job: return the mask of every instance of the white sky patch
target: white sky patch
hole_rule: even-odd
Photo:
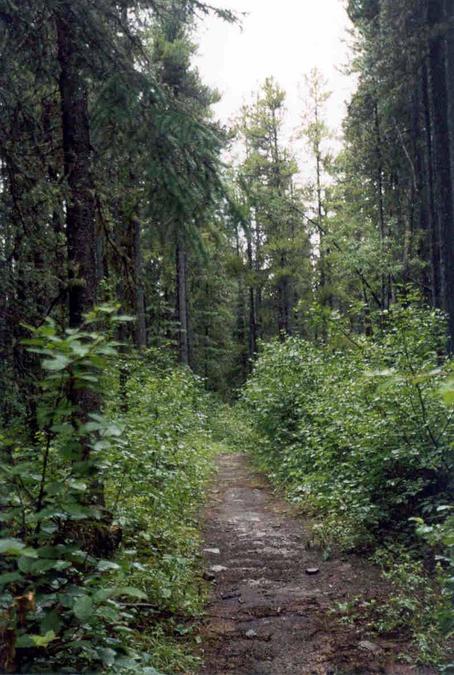
[[[212,0],[211,5],[247,13],[242,22],[242,27],[228,24],[214,17],[205,19],[198,32],[199,52],[195,60],[204,82],[220,91],[222,99],[215,107],[215,114],[224,123],[228,123],[239,111],[243,103],[250,102],[252,93],[256,91],[266,77],[273,76],[287,93],[288,125],[287,133],[290,138],[299,123],[304,106],[301,99],[301,87],[303,76],[316,65],[328,81],[328,89],[333,93],[327,105],[327,122],[334,131],[339,132],[346,113],[346,104],[355,88],[355,79],[342,72],[349,59],[348,30],[351,26],[342,0],[224,0]]]

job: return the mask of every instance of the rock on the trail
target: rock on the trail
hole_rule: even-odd
[[[240,598],[241,594],[241,592],[239,591],[233,591],[231,592],[220,595],[223,600],[226,600]]]
[[[220,549],[218,548],[207,548],[203,549],[204,554],[205,553],[216,555],[220,555]]]
[[[380,646],[372,642],[365,640],[360,642],[359,641],[358,647],[363,650],[376,654],[380,653],[382,650]]]
[[[319,573],[320,571],[320,569],[318,568],[312,567],[314,568],[307,568],[306,570],[306,574],[311,575],[315,575]]]
[[[220,573],[227,570],[228,568],[224,566],[220,565],[214,565],[210,567],[209,570],[210,571],[216,574]]]
[[[257,632],[251,629],[246,632],[246,636],[248,639],[252,639],[256,637],[257,637]]]

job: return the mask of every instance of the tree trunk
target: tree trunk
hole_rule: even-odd
[[[380,124],[380,120],[378,110],[378,105],[376,101],[374,104],[374,117],[375,137],[376,145],[375,149],[377,162],[376,175],[377,202],[380,240],[380,247],[382,258],[381,264],[384,265],[385,243],[386,232],[385,225],[384,200],[383,171],[382,144]],[[383,270],[381,278],[381,309],[384,310],[389,307],[389,289],[387,289],[386,276]]]
[[[452,54],[452,43],[448,49],[448,43],[452,42],[452,34],[449,40],[436,30],[429,42],[430,74],[430,90],[434,159],[435,169],[434,173],[437,216],[440,243],[441,291],[442,306],[448,314],[450,349],[454,339],[454,214],[450,148],[453,137],[450,131],[449,114],[452,108],[452,97],[448,91],[448,83],[453,79],[451,59],[447,57]],[[429,14],[429,25],[440,28],[445,19],[444,4],[443,0],[433,0],[428,4]]]
[[[453,0],[445,0],[445,19],[448,26],[445,43],[445,56],[446,82],[448,98],[448,129],[450,164],[450,197],[451,215],[446,220],[446,229],[444,233],[443,251],[445,260],[444,265],[445,309],[448,315],[448,320],[450,340],[450,350],[454,350],[454,4]]]
[[[429,257],[432,303],[434,307],[441,307],[440,290],[440,260],[439,241],[434,192],[434,163],[432,137],[432,128],[430,107],[429,86],[429,77],[428,64],[426,59],[423,70],[422,79],[422,102],[424,118],[424,131],[425,141],[424,164],[425,168],[424,173],[424,193],[425,229],[427,233],[429,252]]]
[[[176,312],[178,324],[178,332],[179,354],[180,363],[189,366],[189,333],[187,283],[187,275],[186,252],[182,236],[177,234],[176,253]]]
[[[240,381],[242,385],[245,382],[249,373],[249,342],[250,336],[247,329],[246,322],[246,303],[244,277],[243,273],[240,273],[237,278],[238,291],[237,298],[237,305],[236,338],[239,349],[239,353]],[[235,230],[236,252],[239,261],[241,259],[240,232],[237,224]]]
[[[255,255],[254,268],[256,276],[255,289],[255,347],[257,344],[258,339],[263,338],[262,305],[262,284],[260,275],[262,271],[262,251],[260,227],[256,214],[255,231]]]
[[[92,163],[89,127],[87,86],[81,73],[80,56],[78,52],[78,41],[80,37],[75,33],[70,3],[63,3],[56,17],[58,48],[58,60],[60,68],[59,88],[60,93],[64,167],[67,189],[66,212],[66,230],[68,257],[69,295],[69,322],[71,327],[76,328],[82,324],[84,315],[92,309],[95,303],[97,285],[95,195],[92,177]],[[98,410],[100,405],[100,398],[95,392],[82,388],[73,387],[70,396],[75,409],[75,416],[78,423],[88,422],[90,414]],[[87,438],[83,437],[80,442],[81,460],[88,461],[90,454],[90,446]],[[93,480],[92,498],[96,501],[103,502],[102,488]],[[87,464],[87,471],[93,477],[94,469]]]
[[[321,305],[324,307],[327,303],[326,291],[327,287],[327,271],[325,243],[325,230],[323,224],[323,210],[322,187],[322,161],[320,143],[317,141],[315,149],[316,169],[316,188],[317,210],[318,233],[319,247],[319,286],[321,293]],[[325,342],[328,337],[328,323],[325,315],[323,312],[322,323],[322,337]],[[318,110],[316,107],[316,121],[318,125]]]
[[[257,350],[257,334],[256,311],[256,306],[254,288],[251,277],[249,284],[249,320],[248,343],[249,360],[253,359]],[[248,267],[250,278],[254,273],[254,266],[252,242],[252,235],[250,227],[248,226],[245,231],[247,244],[247,253]]]
[[[69,314],[71,327],[77,327],[81,325],[85,313],[91,310],[95,303],[97,283],[96,262],[96,235],[94,186],[91,173],[92,165],[88,111],[88,95],[85,81],[80,71],[80,59],[77,40],[81,38],[74,33],[71,5],[64,3],[57,17],[58,57],[60,68],[59,83],[61,102],[64,168],[68,191],[66,207],[66,228],[68,252],[69,282]]]
[[[278,322],[279,336],[281,341],[285,341],[286,337],[290,334],[290,318],[289,295],[289,284],[286,272],[287,261],[285,252],[282,252],[280,258],[281,279],[279,280],[278,291]]]
[[[135,312],[136,316],[135,335],[135,340],[136,346],[140,349],[146,348],[147,344],[145,305],[145,295],[143,281],[143,266],[141,236],[141,224],[139,218],[135,217],[132,219],[133,237],[133,262],[135,287],[134,291],[135,297]]]

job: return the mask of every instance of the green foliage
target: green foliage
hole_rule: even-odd
[[[429,575],[423,563],[415,553],[402,546],[390,545],[376,551],[372,559],[381,569],[383,577],[388,583],[390,591],[386,596],[378,594],[370,597],[358,596],[347,602],[339,604],[333,611],[338,617],[341,623],[359,623],[372,639],[378,636],[391,639],[396,638],[410,640],[414,643],[417,651],[412,656],[401,654],[400,659],[408,661],[411,665],[415,665],[415,660],[426,665],[438,665],[443,661],[445,654],[445,637],[440,629],[438,617],[446,608],[446,603],[441,593],[441,575],[439,569],[435,575]]]
[[[166,356],[160,357],[156,351],[114,366],[119,359],[115,343],[96,330],[101,321],[120,322],[115,308],[103,307],[90,315],[82,329],[60,332],[50,319],[27,340],[28,349],[40,355],[43,370],[38,403],[39,432],[29,444],[22,442],[14,427],[1,436],[1,462],[0,623],[11,665],[21,672],[75,668],[79,671],[152,672],[153,665],[165,665],[171,672],[184,671],[191,660],[182,646],[172,646],[173,635],[185,633],[184,622],[200,610],[202,595],[197,563],[198,539],[195,517],[210,468],[210,438],[206,427],[205,400],[199,381],[187,371],[172,369]],[[107,409],[82,419],[70,395],[75,389],[95,396],[101,391],[109,393]]]
[[[249,357],[253,356],[256,350],[256,338],[290,332],[296,326],[296,302],[310,297],[311,251],[308,230],[306,226],[302,191],[296,186],[297,163],[291,151],[283,142],[285,114],[285,93],[272,78],[266,78],[253,105],[243,107],[237,126],[237,136],[244,146],[245,158],[237,168],[235,210],[238,223],[242,230],[242,238],[237,236],[238,252],[244,262],[244,281],[249,290]]]
[[[146,599],[131,624],[131,632],[124,637],[132,650],[150,654],[151,664],[168,672],[184,672],[193,667],[195,661],[184,644],[193,640],[186,623],[203,609],[204,585],[200,575],[197,514],[203,500],[204,488],[211,471],[213,449],[207,424],[208,399],[203,392],[201,381],[185,369],[176,369],[159,350],[150,350],[136,357],[130,357],[109,373],[106,380],[109,414],[119,420],[123,430],[123,447],[117,447],[112,456],[112,464],[106,488],[107,500],[123,532],[124,545],[116,558],[119,567],[113,574],[115,584],[121,586],[127,584],[140,589]]]
[[[210,425],[213,441],[221,445],[227,446],[230,451],[245,452],[254,442],[257,436],[252,430],[247,416],[240,406],[220,405],[218,401],[214,399],[214,403],[210,418]]]
[[[16,649],[19,668],[38,668],[45,651],[47,668],[60,662],[64,649],[65,659],[82,669],[89,664],[107,665],[121,646],[121,640],[108,635],[113,626],[123,626],[126,620],[118,600],[137,591],[132,588],[103,588],[106,565],[102,565],[102,554],[108,551],[111,534],[109,519],[101,499],[99,481],[110,465],[109,455],[121,435],[119,428],[104,416],[94,413],[83,421],[70,393],[78,389],[88,396],[97,394],[101,385],[101,373],[107,366],[109,358],[115,354],[115,344],[93,328],[93,324],[115,313],[115,308],[102,307],[91,315],[82,330],[68,329],[61,335],[50,319],[26,341],[29,351],[40,354],[43,371],[37,407],[39,430],[31,443],[19,442],[6,431],[2,438],[1,469],[2,479],[0,494],[2,515],[1,610],[2,629],[8,636],[8,647],[13,661]]]
[[[385,549],[380,549],[375,553],[374,560],[382,569],[384,578],[390,582],[393,590],[386,603],[369,607],[369,616],[373,620],[372,627],[374,632],[383,635],[408,635],[416,643],[421,661],[427,664],[438,665],[444,656],[444,637],[440,630],[437,619],[440,614],[446,611],[446,604],[440,591],[441,579],[440,573],[431,578],[427,572],[422,561],[403,547],[389,546]]]
[[[265,346],[244,393],[245,404],[262,440],[257,452],[261,460],[276,480],[285,484],[293,498],[323,514],[319,535],[337,538],[345,547],[370,544],[385,532],[410,536],[412,529],[408,518],[421,515],[430,520],[436,516],[438,506],[446,497],[452,465],[451,443],[454,427],[440,399],[438,390],[446,375],[439,356],[443,346],[444,322],[436,311],[396,306],[386,317],[386,329],[379,339],[354,338],[355,344],[343,348],[319,347],[299,339]]]
[[[443,578],[443,592],[445,601],[439,613],[439,621],[442,631],[449,638],[454,634],[454,520],[452,498],[450,504],[443,504],[438,507],[438,518],[429,524],[421,518],[416,518],[417,532],[432,548],[444,571]],[[443,398],[447,405],[452,408],[454,404],[454,382],[451,375],[441,388]]]
[[[108,498],[128,540],[147,561],[146,565],[128,571],[128,578],[140,586],[153,606],[175,612],[192,612],[201,606],[197,589],[192,587],[190,581],[194,572],[194,564],[198,549],[198,534],[196,526],[196,512],[201,502],[203,487],[209,474],[211,446],[207,428],[204,395],[199,380],[186,369],[154,369],[148,360],[154,353],[129,364],[130,371],[126,386],[125,399],[114,413],[122,420],[126,451],[121,450],[114,459],[107,488]],[[114,404],[118,401],[119,396],[114,396]],[[121,412],[123,405],[127,411]]]

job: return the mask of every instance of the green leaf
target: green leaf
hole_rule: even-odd
[[[29,561],[28,570],[24,569],[20,566],[20,567],[23,572],[27,571],[33,574],[41,574],[53,569],[57,571],[61,571],[66,569],[72,566],[71,563],[66,561],[53,559],[41,559],[37,560]]]
[[[21,556],[34,557],[35,559],[38,555],[37,551],[29,547],[27,547],[25,543],[18,539],[12,538],[6,538],[4,539],[0,539],[0,555]]]
[[[106,560],[100,560],[97,566],[97,569],[102,572],[110,570],[119,570],[121,566],[114,562]]]
[[[79,492],[83,492],[87,490],[88,486],[86,485],[88,484],[83,481],[79,480],[71,480],[67,483],[71,489]]]
[[[69,358],[62,354],[56,353],[52,358],[48,359],[44,359],[42,362],[42,367],[50,371],[59,371],[64,369],[72,362]]]
[[[111,666],[114,664],[116,656],[116,652],[112,649],[108,648],[101,648],[97,650],[97,653],[103,662],[105,666]]]
[[[8,573],[5,573],[0,575],[0,586],[2,586],[19,581],[23,578],[19,572],[12,572]]]
[[[38,647],[45,647],[52,641],[56,638],[56,633],[52,630],[48,630],[45,635],[34,635],[30,636],[32,640],[34,645]]]
[[[132,322],[136,321],[135,317],[133,317],[126,315],[117,315],[112,317],[111,321],[114,322]]]
[[[17,539],[9,538],[11,539],[0,539],[0,554],[9,555],[20,555],[22,550],[27,546],[21,541]]]
[[[45,634],[52,630],[55,634],[59,633],[59,632],[63,624],[58,613],[54,608],[46,613],[40,624],[41,631]]]
[[[116,589],[110,588],[102,588],[94,593],[93,598],[93,600],[97,603],[101,603],[110,598],[114,596],[116,592]]]
[[[37,647],[45,647],[52,641],[56,638],[54,631],[50,630],[44,635],[29,634],[23,635],[18,638],[16,642],[16,647],[20,648]]]
[[[95,602],[99,603],[104,601],[109,598],[119,597],[124,596],[132,597],[138,599],[147,599],[147,595],[142,591],[134,587],[120,587],[118,588],[107,588],[101,589],[95,593],[93,597]]]
[[[148,596],[141,590],[134,587],[121,587],[115,590],[115,595],[120,597],[121,596],[126,596],[146,600]]]
[[[64,506],[66,513],[70,518],[72,520],[81,520],[89,518],[92,514],[92,508],[87,506],[80,505],[76,503],[71,503],[73,504],[68,504]]]
[[[80,621],[84,622],[88,620],[92,616],[94,607],[93,602],[91,597],[87,595],[78,598],[74,604],[73,611],[75,615]]]

